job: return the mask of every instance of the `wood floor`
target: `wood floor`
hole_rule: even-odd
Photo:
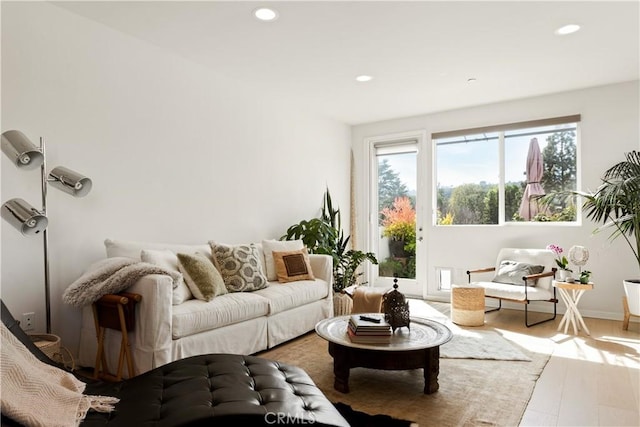
[[[585,324],[591,333],[590,337],[582,330],[576,336],[571,329],[566,333],[556,331],[563,315],[558,315],[557,320],[528,328],[524,324],[524,312],[516,310],[503,309],[497,312],[487,313],[485,317],[485,325],[479,329],[496,329],[529,346],[529,350],[551,352],[551,356],[537,383],[520,425],[521,426],[640,426],[640,323],[631,322],[628,331],[622,330],[622,321],[585,318]],[[449,316],[449,304],[428,301],[428,304]],[[410,300],[412,315],[417,314],[424,301]]]

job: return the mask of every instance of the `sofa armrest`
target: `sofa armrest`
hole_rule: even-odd
[[[325,281],[329,284],[329,288],[332,289],[333,285],[333,259],[330,255],[318,254],[309,254],[309,258],[311,266],[313,273],[316,278],[321,279]]]
[[[127,292],[135,293],[141,295],[141,300],[136,306],[136,315],[133,341],[131,342],[137,373],[142,373],[171,361],[172,335],[172,280],[170,276],[154,274],[142,277],[134,285],[127,289]]]

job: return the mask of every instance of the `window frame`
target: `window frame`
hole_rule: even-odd
[[[433,132],[431,135],[433,167],[432,196],[433,210],[432,225],[436,227],[449,227],[454,226],[473,227],[522,226],[526,227],[553,226],[573,227],[582,225],[582,218],[577,208],[576,220],[572,221],[507,221],[505,217],[506,212],[505,189],[505,168],[505,133],[514,130],[575,123],[576,141],[575,163],[576,167],[576,189],[581,188],[581,166],[580,162],[581,142],[580,114],[542,119],[472,128],[460,129],[452,131]],[[461,136],[476,135],[483,133],[498,133],[498,224],[438,224],[438,147],[437,140]],[[582,198],[576,197],[576,205],[580,206]]]

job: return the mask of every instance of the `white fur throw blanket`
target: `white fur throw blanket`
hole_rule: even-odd
[[[90,409],[102,412],[111,412],[119,399],[107,396],[84,395],[85,383],[80,381],[70,373],[40,361],[12,334],[2,322],[1,336],[2,342],[0,365],[1,383],[2,383],[1,408],[3,414],[25,426],[78,426]]]
[[[86,272],[66,289],[62,297],[64,302],[76,307],[81,307],[91,304],[107,294],[114,294],[125,290],[134,284],[143,276],[153,274],[169,275],[173,281],[174,289],[183,275],[176,271],[170,270],[154,264],[142,262],[131,258],[121,257],[116,257],[105,259],[96,263]]]

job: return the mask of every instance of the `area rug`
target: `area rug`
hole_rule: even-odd
[[[494,331],[489,331],[479,330],[475,331],[461,330],[455,330],[452,340],[440,347],[440,354],[441,358],[459,359],[462,358],[491,360],[505,360],[530,362],[531,358],[526,355],[498,333]]]
[[[386,371],[361,368],[351,369],[349,382],[350,392],[345,394],[334,390],[333,359],[329,354],[327,342],[312,332],[257,355],[263,357],[302,367],[332,402],[341,402],[358,411],[373,415],[380,414],[411,421],[422,427],[431,426],[518,426],[538,378],[549,358],[550,353],[538,353],[528,347],[521,350],[531,361],[502,361],[478,359],[440,359],[439,391],[429,395],[423,394],[424,380],[422,369],[397,371]]]
[[[351,406],[340,402],[338,402],[333,405],[349,423],[351,427],[406,427],[417,426],[410,421],[398,419],[387,415],[378,414],[374,415],[367,414],[363,412],[354,410]]]

